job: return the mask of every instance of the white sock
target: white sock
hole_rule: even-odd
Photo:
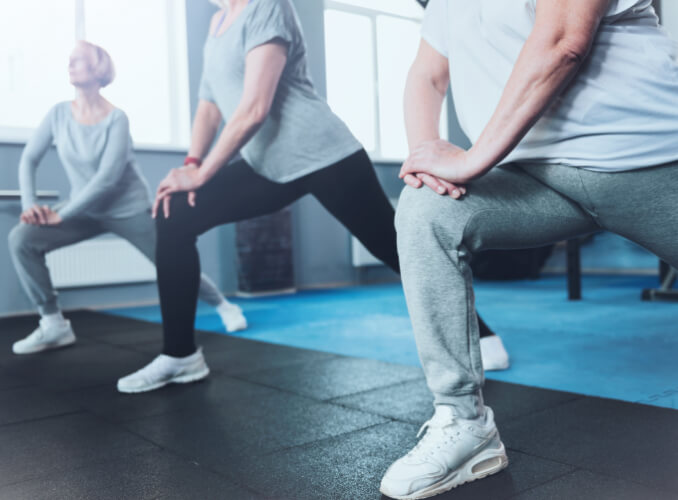
[[[229,301],[224,298],[222,298],[222,302],[215,308],[219,311],[225,312],[229,312],[236,307],[231,303]]]
[[[61,311],[51,314],[41,315],[41,324],[48,328],[50,327],[54,327],[63,325],[66,321]]]

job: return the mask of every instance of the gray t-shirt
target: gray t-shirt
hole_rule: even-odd
[[[127,115],[116,107],[103,121],[93,125],[83,125],[76,121],[72,114],[70,102],[62,102],[52,108],[26,145],[21,158],[19,169],[19,179],[23,210],[36,204],[35,187],[35,173],[41,160],[52,143],[56,144],[57,153],[71,185],[70,199],[57,210],[64,220],[78,216],[98,218],[123,218],[133,216],[149,209],[151,204],[148,185],[140,172],[134,157]]]
[[[356,140],[343,122],[332,112],[327,104],[315,91],[308,72],[305,43],[296,13],[289,0],[251,0],[231,26],[220,36],[208,35],[204,50],[204,65],[199,97],[217,105],[226,121],[232,116],[241,98],[243,91],[246,54],[254,48],[277,39],[287,44],[287,60],[268,116],[261,127],[240,152],[256,172],[276,182],[288,182],[337,162],[361,149],[361,144]]]

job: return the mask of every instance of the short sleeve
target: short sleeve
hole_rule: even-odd
[[[443,56],[448,57],[448,35],[447,30],[449,25],[447,21],[448,19],[448,0],[430,0],[426,8],[421,30],[421,35],[424,40]]]
[[[203,75],[202,75],[199,87],[198,94],[198,99],[208,101],[214,103],[216,103],[211,89],[205,75],[203,70]]]
[[[258,46],[277,40],[281,40],[286,43],[289,47],[293,46],[299,35],[299,28],[295,11],[289,0],[254,0],[257,4],[253,13],[248,20],[246,28],[245,51],[247,53]]]
[[[652,7],[652,0],[611,0],[606,14],[604,18],[604,22],[611,22],[629,16],[634,16],[648,10]]]

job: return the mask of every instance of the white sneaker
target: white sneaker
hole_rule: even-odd
[[[434,416],[422,426],[419,434],[426,431],[425,435],[409,453],[392,464],[386,472],[381,483],[380,490],[384,495],[397,499],[422,499],[437,495],[463,484],[498,472],[508,465],[508,459],[495,424],[492,410],[488,406],[484,416],[474,420],[455,419],[451,406],[437,406]]]
[[[216,308],[228,333],[246,329],[248,325],[245,317],[243,314],[242,310],[238,305],[225,301]]]
[[[509,368],[509,356],[500,337],[496,335],[490,335],[492,336],[480,337],[480,348],[483,367],[485,371],[500,370],[504,370]]]
[[[160,388],[171,383],[187,383],[197,381],[209,376],[209,369],[205,362],[201,347],[195,353],[189,356],[180,358],[173,357],[162,354],[158,356],[150,363],[141,369],[129,375],[118,380],[117,387],[119,392],[128,393],[136,393],[149,391]]]
[[[14,343],[12,349],[15,354],[27,354],[40,352],[45,350],[54,349],[67,346],[73,344],[76,340],[70,321],[64,320],[56,324],[49,324],[41,319],[38,328],[25,338]]]

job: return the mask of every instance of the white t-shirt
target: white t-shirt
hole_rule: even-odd
[[[590,53],[572,82],[502,163],[518,161],[557,163],[598,171],[622,171],[654,166],[678,160],[678,65],[676,61],[677,45],[659,24],[650,0],[612,0],[607,14],[601,23]],[[422,26],[422,37],[436,50],[449,59],[452,94],[461,127],[472,142],[476,141],[495,110],[519,54],[534,25],[537,0],[430,0]]]

